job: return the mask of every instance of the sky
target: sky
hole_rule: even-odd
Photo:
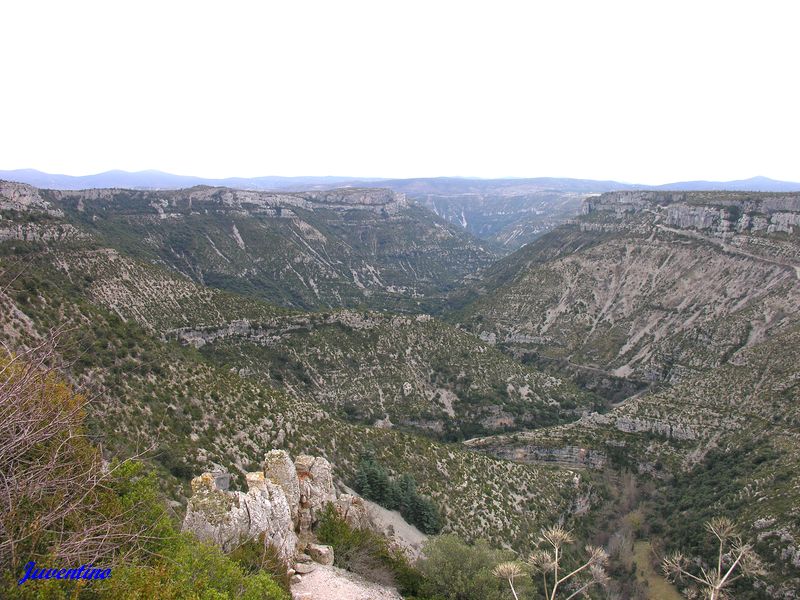
[[[0,45],[0,169],[34,168],[53,173],[84,175],[112,169],[153,170],[204,177],[330,175],[377,177],[475,176],[576,177],[654,184],[691,179],[728,180],[760,175],[800,182],[800,77],[798,71],[797,25],[800,8],[796,2],[714,0],[562,1],[301,1],[105,0],[101,2],[3,0]]]

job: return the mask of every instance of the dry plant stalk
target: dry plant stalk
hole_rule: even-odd
[[[591,546],[585,547],[589,557],[586,562],[569,572],[561,573],[566,546],[576,543],[571,533],[560,526],[554,526],[543,530],[536,548],[528,560],[528,565],[536,572],[541,573],[546,600],[556,600],[558,593],[570,583],[575,585],[566,593],[570,594],[563,599],[570,600],[582,594],[590,587],[596,584],[604,586],[609,582],[605,569],[609,557],[602,548]],[[512,583],[514,579],[524,574],[517,563],[502,563],[495,568],[494,575],[508,581],[515,599],[519,599]],[[590,577],[584,577],[587,573]]]
[[[519,564],[515,562],[504,562],[506,563],[501,563],[496,566],[493,571],[493,575],[496,577],[507,580],[515,600],[519,600],[518,596],[514,587],[514,579],[526,575]]]
[[[705,527],[718,541],[718,554],[715,568],[708,569],[701,567],[699,576],[689,571],[690,561],[681,552],[676,552],[664,559],[662,566],[663,571],[670,580],[679,580],[685,577],[698,585],[703,596],[709,600],[728,600],[733,598],[727,590],[734,582],[744,577],[753,577],[764,573],[763,566],[758,556],[750,545],[743,543],[732,522],[724,517],[716,517],[706,523]]]

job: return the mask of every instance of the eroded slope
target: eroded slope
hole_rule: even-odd
[[[678,380],[689,372],[719,366],[740,349],[764,339],[794,323],[800,299],[800,197],[793,195],[628,192],[608,194],[586,202],[584,217],[553,232],[491,268],[479,285],[475,298],[462,315],[467,327],[484,338],[523,353],[534,353],[645,380]]]

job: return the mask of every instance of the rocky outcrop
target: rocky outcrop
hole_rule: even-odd
[[[312,560],[328,566],[333,563],[333,549],[314,543],[313,530],[326,506],[331,503],[352,527],[370,527],[371,523],[361,498],[350,494],[343,494],[337,498],[333,482],[331,464],[324,458],[300,454],[294,462],[284,450],[272,450],[265,455],[262,471],[246,473],[248,492],[228,491],[230,474],[218,472],[203,474],[192,481],[193,495],[189,501],[182,530],[192,532],[201,539],[216,544],[226,551],[231,551],[246,541],[264,536],[286,562],[292,564],[296,561],[295,572],[310,572],[314,566],[299,566]]]
[[[183,344],[200,348],[208,344],[228,339],[237,339],[264,345],[274,345],[280,343],[287,335],[313,331],[321,327],[338,326],[358,331],[366,331],[389,327],[394,329],[403,328],[413,329],[434,319],[429,315],[422,314],[411,317],[403,316],[388,316],[383,314],[345,309],[329,313],[316,313],[283,315],[255,323],[245,319],[232,320],[222,325],[199,328],[186,327],[173,329],[166,332],[169,337],[174,337]]]
[[[262,472],[247,473],[248,492],[232,492],[227,490],[227,479],[219,474],[205,473],[191,481],[193,495],[189,501],[182,530],[193,532],[199,539],[217,544],[225,551],[230,551],[247,541],[264,535],[268,544],[274,547],[282,558],[288,562],[295,554],[298,540],[291,518],[290,508],[283,490],[266,479]]]
[[[3,222],[0,218],[0,242],[10,240],[15,240],[33,242],[87,241],[92,237],[69,224],[61,224],[61,223],[49,225],[35,224],[21,224],[5,227],[3,227]]]
[[[300,492],[298,509],[299,517],[298,529],[301,534],[309,532],[319,519],[325,507],[336,500],[336,495],[333,485],[331,466],[327,460],[321,457],[315,457],[308,455],[299,455],[295,461],[295,465]]]

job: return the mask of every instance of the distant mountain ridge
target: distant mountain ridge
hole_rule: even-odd
[[[20,169],[16,170],[0,170],[0,179],[33,185],[45,189],[78,190],[98,188],[149,189],[179,189],[203,185],[262,190],[304,190],[335,187],[355,180],[349,177],[284,177],[272,176],[248,178],[205,178],[193,176],[176,175],[155,170],[132,172],[113,170],[92,175],[78,176],[47,173],[33,169]]]
[[[800,183],[777,180],[762,176],[756,176],[748,179],[720,182],[700,180],[673,183],[643,188],[644,189],[656,189],[678,191],[741,191],[764,192],[791,192],[800,190]]]
[[[785,191],[800,191],[800,182],[781,181],[761,176],[746,179],[723,182],[702,180],[677,182],[654,186],[606,180],[543,177],[531,178],[500,178],[488,179],[460,177],[398,178],[373,178],[338,176],[303,176],[289,177],[277,176],[214,178],[176,175],[155,170],[132,172],[113,170],[92,175],[78,176],[46,173],[35,169],[0,170],[0,179],[29,184],[40,188],[72,190],[114,187],[132,189],[175,189],[203,185],[273,191],[322,189],[351,186],[366,187],[384,187],[414,195],[501,193],[511,195],[550,190],[566,192],[601,192],[640,189],[703,191],[711,190],[780,192]]]

